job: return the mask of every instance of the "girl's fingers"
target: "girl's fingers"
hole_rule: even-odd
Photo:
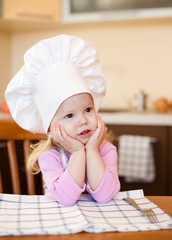
[[[64,141],[69,142],[70,142],[70,139],[72,139],[68,136],[63,128],[61,128],[61,135]]]
[[[60,125],[56,124],[54,124],[51,129],[51,136],[55,141],[61,145],[63,144],[64,140],[62,134],[62,127],[61,129]]]
[[[100,135],[104,135],[106,131],[106,127],[104,123],[100,117],[98,120],[98,133],[99,131]]]
[[[68,136],[65,131],[62,127],[60,127],[61,131],[61,134],[63,138],[67,138]]]
[[[103,132],[102,130],[102,132],[105,134],[107,132],[107,128],[102,119],[99,117],[99,120],[101,124]]]

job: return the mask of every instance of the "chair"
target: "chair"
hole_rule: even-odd
[[[10,120],[0,120],[0,141],[6,143],[7,150],[8,156],[9,164],[12,186],[12,190],[14,194],[21,194],[21,186],[19,174],[19,169],[15,145],[15,141],[19,139],[22,143],[23,147],[24,158],[27,159],[30,153],[30,144],[32,140],[37,141],[48,138],[47,137],[47,136],[43,134],[33,134],[19,127],[13,120],[9,119]],[[30,172],[26,171],[26,179],[27,191],[29,195],[33,195],[37,192],[35,190],[34,175],[29,173]],[[2,194],[3,190],[3,184],[1,176],[1,170],[0,173],[0,191]]]

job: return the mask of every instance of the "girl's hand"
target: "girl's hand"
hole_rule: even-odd
[[[59,145],[68,152],[73,153],[80,150],[80,149],[84,149],[84,145],[79,141],[69,136],[61,126],[57,124],[53,124],[53,126],[51,128],[51,136],[57,143]]]
[[[97,117],[97,128],[90,138],[86,145],[86,150],[91,149],[96,149],[98,150],[100,145],[102,142],[104,138],[107,131],[107,129],[104,123],[100,117],[98,115]]]

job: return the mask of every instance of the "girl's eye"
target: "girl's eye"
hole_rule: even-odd
[[[64,117],[67,118],[72,118],[73,114],[68,114]]]
[[[85,112],[90,112],[91,110],[91,108],[89,107],[87,108],[86,108]]]

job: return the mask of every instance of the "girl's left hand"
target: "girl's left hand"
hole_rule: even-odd
[[[97,128],[88,141],[85,147],[86,147],[86,150],[91,149],[96,149],[98,150],[100,145],[102,142],[104,138],[107,131],[107,129],[102,119],[98,116],[97,117]]]

